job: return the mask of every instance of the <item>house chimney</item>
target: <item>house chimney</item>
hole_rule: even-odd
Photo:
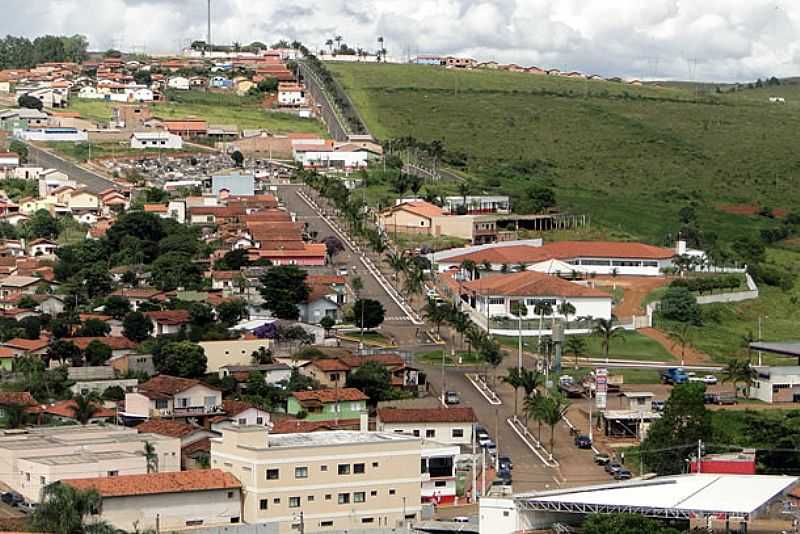
[[[360,419],[359,430],[361,433],[365,433],[369,432],[369,413],[365,411],[360,413]]]
[[[683,240],[679,239],[676,243],[675,252],[676,250],[676,255],[680,256],[686,254],[687,248],[687,244],[685,240]]]

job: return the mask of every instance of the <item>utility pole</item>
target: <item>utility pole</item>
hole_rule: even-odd
[[[212,5],[211,7],[212,0],[208,0],[207,5],[208,5],[207,10],[207,41],[206,45],[209,50],[211,50],[211,44],[212,34],[211,30],[212,26],[212,20],[211,13]]]
[[[472,447],[472,503],[477,502],[477,469],[476,446],[476,423],[473,422],[472,429],[472,437],[471,441]]]
[[[698,439],[697,459],[696,466],[696,473],[699,474],[702,472],[701,467],[702,445],[702,440]]]

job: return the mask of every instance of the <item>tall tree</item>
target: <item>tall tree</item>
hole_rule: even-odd
[[[722,383],[732,383],[734,390],[734,395],[738,398],[738,384],[745,383],[745,389],[749,389],[755,378],[755,371],[747,360],[739,359],[730,359],[722,372]]]
[[[301,269],[292,265],[270,267],[260,279],[261,285],[260,292],[264,300],[264,307],[268,309],[277,317],[281,319],[296,320],[299,316],[297,305],[308,298],[310,291],[306,281],[307,273]]]
[[[573,355],[575,359],[575,367],[578,368],[579,364],[579,358],[586,355],[586,342],[584,337],[573,335],[566,338],[564,346],[564,353]]]
[[[391,397],[392,388],[391,385],[391,376],[389,371],[381,362],[375,361],[367,361],[347,377],[347,386],[358,389],[369,397],[372,404],[376,404]]]
[[[514,391],[514,416],[516,417],[518,413],[518,393],[522,383],[520,369],[516,367],[507,368],[507,374],[501,378],[502,381],[512,387]]]
[[[599,338],[600,338],[601,344],[605,358],[608,359],[610,347],[612,343],[616,338],[624,342],[625,340],[623,327],[613,325],[615,318],[613,315],[610,319],[599,318],[595,320],[595,325],[591,334]]]
[[[159,372],[163,374],[186,378],[201,378],[206,374],[207,358],[202,347],[193,343],[186,341],[170,342],[162,348],[158,355],[154,354],[154,362]]]
[[[31,524],[37,531],[58,534],[80,534],[88,531],[87,518],[101,508],[101,497],[95,490],[81,491],[59,481],[46,486],[42,491],[40,503],[35,509],[31,517]],[[92,532],[100,531],[97,526],[105,523],[92,520]],[[105,531],[111,531],[110,527]]]
[[[155,446],[149,441],[145,441],[143,449],[143,452],[146,459],[147,473],[157,473],[159,468],[159,461],[157,452]]]
[[[566,397],[557,392],[553,392],[542,399],[541,414],[542,421],[550,428],[550,454],[554,454],[555,427],[563,418],[570,404]]]
[[[86,425],[97,412],[99,408],[96,402],[96,398],[92,395],[80,395],[75,397],[74,403],[70,408],[73,414],[73,417],[82,425]]]
[[[123,335],[132,341],[139,342],[143,341],[149,337],[153,331],[154,327],[152,321],[142,313],[138,311],[126,314],[123,320]]]

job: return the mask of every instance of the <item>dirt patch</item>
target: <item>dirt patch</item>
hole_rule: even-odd
[[[681,346],[673,341],[666,332],[653,328],[644,328],[636,331],[658,342],[679,361],[683,360],[683,365],[705,364],[713,361],[708,355],[692,346],[686,346],[683,357],[681,354]]]
[[[609,276],[599,276],[594,281],[596,286],[609,287],[613,287],[616,283],[616,287],[623,290],[623,298],[614,308],[613,313],[619,317],[629,317],[635,315],[642,315],[645,313],[644,306],[644,302],[646,298],[651,292],[660,287],[667,285],[668,279],[664,277],[646,277],[620,276],[615,279]]]
[[[753,204],[722,204],[715,206],[720,210],[730,214],[748,216],[754,216],[759,214],[761,207]],[[784,208],[775,208],[771,210],[771,216],[780,218],[784,217],[788,214],[789,210]]]

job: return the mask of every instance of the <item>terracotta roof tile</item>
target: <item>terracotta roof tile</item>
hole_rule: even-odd
[[[430,218],[444,215],[443,211],[440,207],[425,201],[412,201],[410,202],[405,202],[395,206],[386,211],[389,213],[399,210],[406,211],[419,216]]]
[[[64,401],[59,401],[53,404],[45,406],[43,410],[46,414],[69,418],[74,418],[75,414],[76,401],[72,400],[66,400]],[[96,409],[92,417],[95,418],[108,418],[115,417],[117,414],[115,410],[106,408],[99,404],[96,404]]]
[[[494,296],[511,296],[526,297],[530,296],[553,297],[579,297],[612,298],[608,293],[576,284],[557,277],[533,271],[523,271],[521,272],[502,275],[490,276],[465,283],[463,287],[466,292],[472,292],[476,294]]]
[[[348,419],[340,420],[338,424],[333,421],[312,421],[293,419],[286,419],[274,423],[270,431],[271,434],[305,433],[310,432],[350,429],[355,430],[359,428],[361,422],[357,419]]]
[[[184,437],[198,431],[202,431],[203,429],[189,424],[171,420],[161,419],[152,419],[142,423],[136,427],[139,433],[149,433],[162,435],[171,437],[180,438]]]
[[[148,393],[159,395],[164,395],[171,396],[201,384],[212,389],[217,389],[204,384],[197,380],[170,376],[168,375],[158,375],[139,385],[139,392],[148,395]]]
[[[581,257],[594,258],[664,259],[669,259],[675,255],[674,250],[640,243],[622,242],[571,241],[549,243],[539,247],[527,245],[511,245],[481,250],[445,259],[446,263],[460,263],[465,260],[471,260],[480,263],[487,261],[493,264],[501,264],[534,263],[551,259],[559,259],[563,260]]]
[[[234,400],[223,400],[223,408],[227,416],[232,417],[244,412],[249,409],[260,409],[259,407],[253,404],[247,402]]]
[[[160,324],[167,325],[179,325],[188,324],[190,321],[190,311],[183,309],[179,309],[177,310],[169,310],[146,312],[145,315]]]
[[[10,392],[2,391],[0,394],[0,406],[16,405],[29,406],[35,406],[38,404],[31,394],[28,392]]]
[[[345,372],[350,370],[350,367],[346,364],[338,359],[319,359],[312,361],[310,365],[314,366],[324,372]]]
[[[309,391],[301,391],[293,392],[292,395],[300,402],[319,402],[325,404],[340,402],[369,400],[367,396],[359,390],[354,388],[343,388],[339,389],[324,389]]]
[[[453,408],[422,408],[416,409],[412,408],[408,409],[394,408],[382,408],[378,410],[378,416],[381,422],[396,423],[471,423],[477,420],[473,409],[468,407],[455,407]]]
[[[133,350],[137,349],[137,344],[126,337],[120,336],[109,336],[105,337],[83,337],[65,338],[64,341],[69,341],[76,345],[80,350],[85,350],[91,342],[97,340],[113,350],[124,350],[128,349]]]
[[[233,489],[241,489],[241,483],[231,474],[218,469],[196,470],[107,477],[65,480],[62,482],[77,489],[84,490],[95,489],[103,498],[128,496],[147,495]]]
[[[27,351],[36,351],[41,350],[47,347],[49,343],[49,338],[45,337],[33,340],[18,338],[14,338],[3,343],[4,346]]]

